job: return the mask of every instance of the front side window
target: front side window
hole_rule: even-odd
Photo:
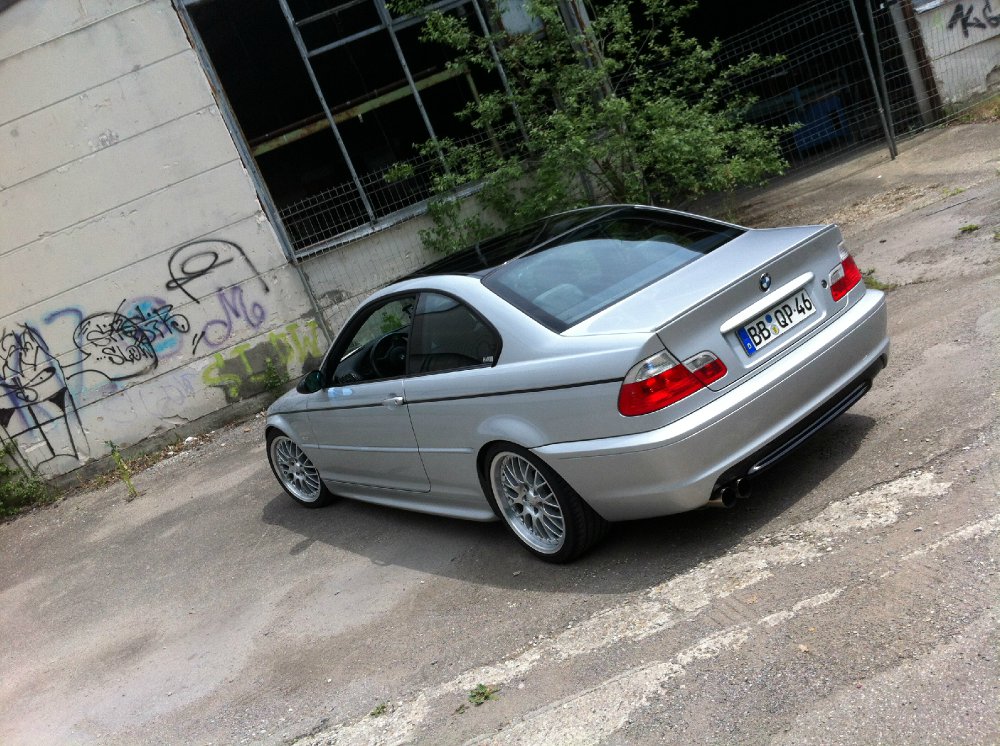
[[[410,351],[407,372],[411,374],[438,372],[493,364],[499,353],[500,343],[496,332],[467,306],[452,297],[436,293],[425,293],[420,296],[410,344]]]
[[[339,357],[332,379],[333,385],[340,386],[401,376],[405,373],[407,348],[416,296],[407,295],[393,298],[375,306],[365,314],[359,326],[352,324],[353,332],[349,331],[350,340],[341,348],[338,340],[336,352]]]

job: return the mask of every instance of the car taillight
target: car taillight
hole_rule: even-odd
[[[840,249],[841,264],[832,271],[829,277],[829,284],[832,297],[834,301],[838,301],[861,282],[862,275],[853,258],[841,244]]]
[[[664,350],[646,359],[632,368],[626,376],[619,394],[618,407],[621,414],[627,416],[643,415],[662,409],[683,399],[726,375],[727,369],[723,362],[710,352],[702,352],[681,363]]]

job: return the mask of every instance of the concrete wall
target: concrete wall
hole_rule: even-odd
[[[956,104],[987,93],[1000,91],[1000,3],[995,0],[974,0],[970,2],[957,2],[953,0],[926,0],[914,4],[921,33],[942,101],[946,104]]]
[[[283,377],[296,376],[320,357],[327,343],[310,312],[307,296],[263,212],[195,54],[169,0],[19,0],[0,15],[0,440],[15,443],[25,461],[45,474],[64,473],[108,452],[107,440],[126,446],[217,411],[264,389],[268,364]]]
[[[430,229],[433,223],[426,215],[416,217],[358,240],[304,260],[302,267],[314,292],[328,327],[336,333],[355,309],[369,294],[441,257],[423,248],[419,235],[420,229]],[[466,209],[474,209],[474,200],[467,200]]]

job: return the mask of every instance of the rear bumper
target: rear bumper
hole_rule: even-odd
[[[770,456],[779,457],[845,410],[864,394],[887,360],[889,345],[885,302],[883,293],[869,289],[862,299],[810,339],[746,381],[730,389],[704,407],[667,426],[636,435],[553,444],[534,449],[603,517],[609,520],[630,520],[670,514],[698,508],[708,502],[715,485],[770,464]]]

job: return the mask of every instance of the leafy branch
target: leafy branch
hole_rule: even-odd
[[[778,141],[783,129],[749,123],[746,116],[754,99],[737,93],[741,79],[779,60],[752,55],[729,67],[718,63],[718,42],[706,46],[680,31],[680,23],[694,5],[670,0],[609,0],[582,30],[565,19],[558,0],[529,0],[526,11],[541,23],[540,33],[513,34],[502,31],[485,36],[476,31],[465,16],[439,11],[426,14],[420,39],[453,50],[453,65],[496,74],[495,50],[510,87],[483,92],[457,113],[474,131],[491,135],[482,142],[458,142],[446,138],[422,145],[424,155],[442,154],[446,168],[433,177],[429,215],[434,225],[420,234],[427,247],[446,253],[496,232],[500,226],[513,227],[558,211],[596,202],[671,204],[700,194],[760,182],[785,168]],[[480,186],[470,210],[454,197],[457,190],[472,183]],[[395,13],[421,13],[415,0],[395,0]],[[405,178],[409,171],[404,163],[392,170],[389,179]]]

